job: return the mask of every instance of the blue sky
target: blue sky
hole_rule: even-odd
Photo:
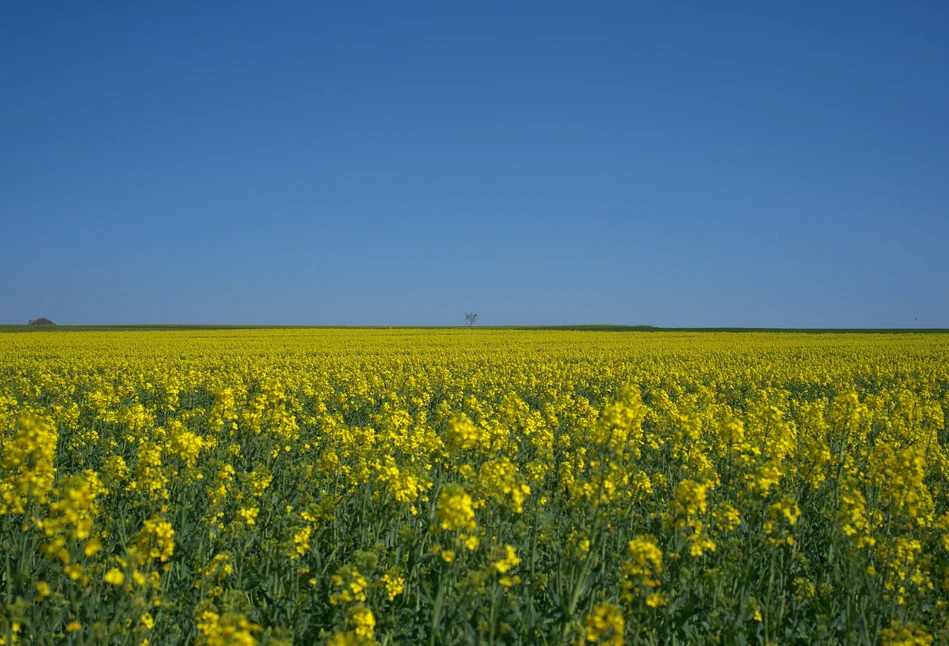
[[[0,5],[0,324],[46,316],[64,324],[176,323],[410,325],[464,325],[464,312],[477,311],[484,325],[606,323],[676,326],[949,327],[949,3],[708,3],[116,2],[8,2]]]

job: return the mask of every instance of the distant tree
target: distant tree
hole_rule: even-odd
[[[478,314],[474,313],[466,313],[465,318],[470,328],[474,324],[475,324],[478,319]]]
[[[29,325],[55,325],[55,323],[47,318],[43,317],[38,319],[32,320],[29,321]]]

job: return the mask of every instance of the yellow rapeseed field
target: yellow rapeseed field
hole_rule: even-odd
[[[44,332],[0,333],[0,604],[0,644],[475,644],[949,644],[949,470],[949,334],[652,333],[509,330],[285,330]]]

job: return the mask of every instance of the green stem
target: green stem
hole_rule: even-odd
[[[439,575],[439,581],[438,590],[436,595],[435,606],[433,610],[432,626],[430,636],[430,646],[435,646],[437,642],[436,637],[438,625],[440,620],[441,612],[444,600],[444,574]]]

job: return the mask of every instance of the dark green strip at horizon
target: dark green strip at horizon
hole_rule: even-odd
[[[472,330],[551,331],[637,332],[718,333],[794,333],[817,334],[949,334],[948,328],[779,328],[723,327],[669,328],[640,325],[612,325],[582,324],[576,325],[477,326]],[[321,326],[289,325],[217,325],[156,324],[152,325],[0,325],[0,332],[64,332],[87,331],[144,331],[233,330],[308,330],[348,329],[387,330],[390,326],[354,326],[332,325]],[[410,330],[415,329],[432,330],[469,329],[467,325],[454,326],[392,326],[392,330]]]

